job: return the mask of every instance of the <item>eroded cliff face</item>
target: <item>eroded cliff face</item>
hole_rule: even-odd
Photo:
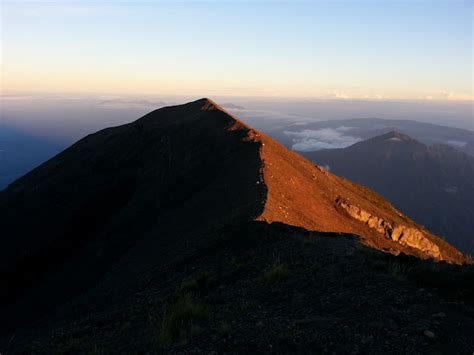
[[[336,202],[337,206],[341,207],[351,217],[366,224],[370,228],[375,230],[386,238],[405,246],[420,250],[436,260],[443,260],[443,259],[439,246],[430,241],[427,237],[421,230],[411,227],[387,221],[380,217],[372,215],[372,214],[356,206],[351,204],[347,201],[339,198]]]

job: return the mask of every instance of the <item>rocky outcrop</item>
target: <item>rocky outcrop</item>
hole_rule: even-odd
[[[417,249],[422,251],[434,259],[441,260],[443,259],[439,247],[428,239],[423,232],[415,228],[387,221],[380,217],[372,215],[371,213],[351,204],[347,200],[338,199],[335,204],[346,211],[349,216],[368,225],[372,229],[383,235],[388,239],[397,242],[402,245]]]

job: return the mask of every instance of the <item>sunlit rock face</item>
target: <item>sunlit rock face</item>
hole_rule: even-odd
[[[474,240],[472,232],[474,228],[474,203],[474,157],[447,145],[427,145],[398,132],[390,132],[355,144],[343,149],[331,149],[302,153],[314,163],[330,166],[330,172],[367,187],[382,195],[405,214],[434,234],[442,237],[465,253],[474,255]],[[386,218],[360,204],[356,204],[361,208],[379,217]],[[353,204],[359,201],[349,200]]]
[[[425,253],[431,257],[438,260],[443,260],[439,247],[428,239],[423,232],[415,228],[389,222],[379,217],[375,216],[364,210],[343,200],[337,201],[338,206],[342,207],[352,218],[365,223],[372,229],[383,235],[387,238],[399,243],[399,244],[423,251]]]

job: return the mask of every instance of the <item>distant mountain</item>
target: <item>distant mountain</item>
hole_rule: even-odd
[[[129,99],[118,98],[112,99],[102,101],[98,103],[98,105],[107,107],[120,109],[121,108],[127,109],[138,108],[152,108],[163,107],[167,105],[167,103],[162,101],[154,101],[143,99]]]
[[[315,151],[325,144],[331,148],[345,148],[357,141],[361,141],[394,131],[403,133],[427,145],[442,144],[450,146],[474,157],[474,124],[471,130],[457,128],[410,120],[403,120],[372,118],[356,118],[352,119],[345,119],[303,122],[296,127],[291,119],[284,122],[279,122],[278,126],[258,127],[286,146],[298,150]],[[305,149],[301,148],[303,141]]]
[[[470,260],[455,248],[406,217],[375,192],[327,172],[238,120],[212,101],[205,98],[191,103],[156,110],[131,123],[89,135],[0,192],[0,269],[1,345],[15,353],[90,352],[105,346],[105,352],[120,353],[147,352],[152,347],[177,353],[219,347],[224,352],[311,350],[347,352],[367,337],[362,329],[369,329],[372,336],[362,348],[384,351],[388,332],[373,321],[374,304],[382,306],[379,323],[398,329],[399,322],[407,335],[396,338],[393,351],[417,352],[424,338],[431,337],[432,325],[415,325],[417,320],[442,309],[466,329],[472,329],[474,319],[457,317],[455,307],[444,302],[441,295],[432,296],[427,308],[424,289],[435,278],[437,287],[450,290],[460,312],[472,312],[470,303],[460,303],[472,293]],[[470,333],[450,329],[435,342],[459,351],[470,349]],[[439,261],[439,275],[455,275],[444,282],[433,277],[431,264],[422,260]],[[358,332],[341,342],[333,343],[350,327]],[[418,306],[408,316],[407,301]],[[421,345],[427,352],[436,343]],[[288,332],[301,338],[293,339],[284,336]],[[260,328],[266,336],[256,336]],[[322,347],[321,339],[329,343]]]
[[[474,254],[474,158],[446,145],[436,145],[428,146],[403,134],[396,132],[392,132],[357,143],[345,149],[333,149],[302,153],[309,159],[319,164],[328,166],[332,172],[373,189],[390,200],[392,203],[417,222],[425,226],[437,234],[443,236],[466,253]]]
[[[228,109],[232,110],[233,109],[238,110],[242,110],[246,109],[242,106],[236,105],[232,103],[228,102],[226,103],[222,103],[224,104],[220,105],[226,109]]]

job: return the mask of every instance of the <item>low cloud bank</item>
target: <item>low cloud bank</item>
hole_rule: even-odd
[[[467,145],[467,142],[458,141],[454,140],[448,140],[444,142],[448,145],[449,145],[457,147],[465,147],[463,146]]]
[[[315,130],[309,130],[307,129],[299,131],[285,131],[284,133],[293,140],[294,143],[291,149],[298,151],[314,151],[324,149],[344,148],[356,143],[362,141],[362,138],[345,134],[355,128],[351,127],[342,126],[335,128],[326,128]]]

